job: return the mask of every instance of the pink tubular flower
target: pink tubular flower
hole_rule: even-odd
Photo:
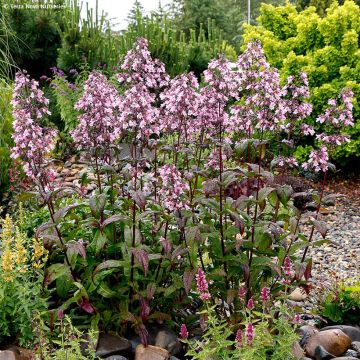
[[[242,300],[242,303],[245,299],[245,297],[247,293],[247,288],[243,286],[241,286],[238,291],[238,295],[241,302]]]
[[[236,342],[236,346],[237,348],[241,348],[243,345],[243,337],[242,330],[239,328],[236,333],[236,337],[235,338]]]
[[[282,91],[280,87],[279,72],[275,69],[271,69],[266,60],[261,45],[260,41],[249,42],[243,54],[239,56],[237,78],[241,88],[244,93],[244,103],[233,106],[230,111],[231,114],[230,121],[233,131],[239,131],[244,132],[250,137],[256,129],[261,131],[266,130],[274,131],[285,118],[285,109],[282,97]]]
[[[353,107],[352,101],[353,97],[353,93],[351,89],[343,89],[337,99],[330,99],[328,102],[329,108],[325,112],[318,117],[316,121],[320,123],[327,123],[331,124],[336,128],[340,128],[346,126],[354,126],[352,113]]]
[[[320,134],[319,133],[316,137],[317,140],[323,142],[323,143],[337,146],[347,142],[347,143],[350,142],[350,136],[346,135],[328,135],[324,133]]]
[[[70,132],[79,150],[98,149],[108,149],[119,137],[121,133],[121,128],[119,120],[119,112],[120,98],[115,87],[111,86],[104,75],[94,70],[84,84],[84,93],[75,106],[76,109],[82,112],[79,117],[79,123],[75,130]]]
[[[170,211],[178,210],[187,207],[185,200],[181,199],[185,192],[189,190],[189,186],[182,178],[180,173],[173,164],[166,164],[159,169],[159,174],[162,181],[162,186],[159,191],[160,198],[161,198],[165,207]]]
[[[286,256],[284,260],[284,263],[283,268],[285,277],[289,277],[291,273],[292,265],[292,264],[291,260],[289,256]]]
[[[155,98],[143,84],[136,84],[126,91],[120,107],[120,120],[123,130],[134,135],[138,139],[144,141],[148,139],[150,135],[159,133],[158,116],[158,110],[153,105]]]
[[[198,99],[199,95],[197,91],[199,85],[197,80],[193,73],[189,73],[180,75],[171,80],[169,88],[159,95],[163,102],[162,107],[164,111],[161,123],[161,128],[171,132],[173,131],[177,131],[181,134],[185,134],[185,140],[188,140],[188,136],[198,130],[195,125],[194,118],[198,112]]]
[[[186,339],[187,339],[189,334],[187,330],[187,328],[185,324],[182,324],[180,328],[180,335],[181,339],[185,340]]]
[[[198,269],[197,280],[197,289],[201,299],[204,301],[206,301],[210,300],[211,297],[208,291],[208,283],[205,277],[205,276],[204,272],[200,269]]]
[[[55,130],[41,127],[40,123],[43,117],[50,114],[48,107],[49,101],[38,87],[38,82],[30,79],[29,75],[25,72],[17,72],[15,78],[13,94],[11,103],[13,107],[13,112],[14,120],[13,124],[14,132],[12,137],[16,145],[11,149],[11,157],[15,159],[20,158],[23,163],[25,173],[33,180],[39,182],[43,185],[48,183],[48,172],[45,168],[46,162],[45,155],[55,148],[55,138],[57,133]]]
[[[301,316],[299,314],[295,314],[294,319],[293,317],[293,322],[296,324],[300,324],[301,322]]]
[[[250,311],[251,310],[254,308],[254,302],[252,298],[250,298],[247,303],[247,307]]]
[[[261,293],[260,295],[263,302],[267,302],[270,298],[270,289],[266,287],[264,287],[263,289],[262,287]]]
[[[252,323],[248,323],[246,329],[245,334],[247,345],[251,346],[251,345],[253,341],[255,336],[255,332],[254,325]]]
[[[164,64],[158,59],[152,60],[148,46],[148,41],[144,38],[138,38],[132,50],[128,51],[121,67],[123,73],[118,74],[117,77],[120,83],[124,83],[130,86],[140,84],[146,86],[147,89],[158,90],[167,85],[169,81],[169,77],[166,72]]]
[[[306,101],[310,96],[310,91],[309,91],[307,75],[302,72],[297,77],[293,76],[288,76],[287,83],[282,89],[284,99],[283,101],[285,112],[286,121],[280,127],[288,133],[295,127],[296,123],[304,119],[310,115],[312,111],[312,105]],[[312,132],[309,126],[305,124],[302,124],[302,128],[306,126],[308,131]]]
[[[277,156],[279,157],[274,158],[271,163],[272,166],[284,167],[286,166],[292,168],[298,166],[298,163],[296,159],[297,158],[291,157]]]
[[[300,129],[303,135],[309,135],[313,136],[315,133],[314,127],[310,126],[306,124],[302,124],[300,127]]]
[[[322,145],[324,146],[321,146],[320,150],[315,150],[311,151],[308,161],[302,164],[302,166],[305,170],[314,169],[315,172],[321,172],[319,171],[326,172],[328,169],[329,164],[328,166],[329,157],[328,152],[326,146]]]
[[[226,58],[224,55],[220,54],[218,58],[213,60],[209,63],[208,67],[204,72],[204,79],[206,83],[216,90],[218,96],[218,100],[227,101],[230,97],[237,98],[238,94],[239,85],[236,76],[236,74],[231,68],[230,62]]]

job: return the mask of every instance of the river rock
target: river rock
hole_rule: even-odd
[[[300,341],[300,345],[303,347],[308,341],[310,337],[319,331],[315,326],[309,325],[304,325],[302,326],[296,330],[297,334],[299,334],[301,338]]]
[[[302,359],[304,356],[304,352],[299,343],[297,342],[296,341],[293,345],[293,354],[296,359]]]
[[[353,341],[351,345],[351,348],[357,352],[360,357],[360,342],[358,341]]]
[[[96,356],[104,358],[104,357],[108,357],[112,355],[121,355],[126,356],[131,354],[131,342],[126,339],[116,335],[108,334],[101,333],[99,337],[98,344],[96,352]]]
[[[127,360],[129,359],[121,355],[111,355],[113,356],[106,357],[105,360]]]
[[[338,329],[345,333],[350,338],[352,342],[360,342],[360,328],[354,326],[344,325],[336,325],[332,326],[325,327],[320,331],[324,331],[332,329]]]
[[[312,358],[315,358],[315,351],[318,346],[320,346],[327,352],[335,356],[340,356],[344,354],[350,347],[351,343],[350,339],[345,333],[338,329],[330,329],[328,330],[320,331],[311,336],[307,342],[304,347],[306,355]]]
[[[155,346],[149,345],[146,347],[141,344],[136,347],[135,358],[135,360],[168,360],[169,358],[169,352],[165,349]]]
[[[315,349],[315,360],[330,360],[335,358],[336,357],[332,354],[331,354],[324,349],[323,346],[317,346]]]
[[[165,330],[160,330],[157,334],[155,340],[155,346],[157,346],[165,349],[168,350],[171,355],[176,355],[181,352],[182,347],[180,342],[176,334],[169,329],[163,329]]]
[[[345,356],[351,357],[358,358],[358,352],[352,349],[348,349],[344,355]]]
[[[298,287],[297,287],[289,294],[288,298],[293,301],[298,302],[305,300],[307,296],[304,290],[303,290]]]

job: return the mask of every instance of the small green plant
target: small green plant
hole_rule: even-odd
[[[46,326],[41,314],[37,313],[34,318],[34,325],[38,343],[35,356],[35,360],[87,360],[96,359],[95,351],[97,334],[95,331],[91,330],[86,334],[83,333],[75,327],[73,325],[70,318],[61,312],[57,314],[58,320],[55,327],[52,331]]]
[[[358,282],[351,286],[347,286],[343,284],[335,286],[335,289],[325,295],[324,301],[322,305],[322,309],[321,314],[332,322],[335,323],[356,324],[360,324],[360,283]]]
[[[9,216],[4,219],[2,228],[1,239],[1,250],[2,254],[0,262],[0,343],[16,339],[23,346],[31,345],[33,341],[32,318],[34,311],[44,311],[47,307],[46,297],[43,291],[43,267],[47,257],[47,253],[43,246],[35,240],[31,240],[26,237],[22,229],[23,219],[22,211],[20,211],[20,219],[15,225]]]
[[[297,322],[297,317],[280,301],[275,305],[268,288],[263,288],[258,301],[250,298],[246,304],[246,291],[244,287],[239,290],[239,297],[243,309],[238,313],[232,315],[232,319],[237,318],[242,321],[238,324],[220,320],[218,314],[221,306],[210,305],[212,298],[208,292],[207,282],[201,270],[197,279],[199,296],[204,299],[205,308],[199,312],[200,323],[205,330],[200,340],[187,340],[188,334],[186,326],[182,325],[180,334],[189,348],[187,355],[199,360],[222,359],[263,360],[267,359],[278,360],[285,359],[289,360],[296,359],[293,353],[293,346],[299,339],[294,329]]]

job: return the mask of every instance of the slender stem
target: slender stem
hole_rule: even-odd
[[[219,174],[219,194],[220,216],[220,220],[219,218],[220,226],[220,234],[222,253],[224,270],[226,275],[225,276],[226,287],[227,291],[229,289],[229,285],[227,275],[228,271],[227,270],[227,264],[225,260],[224,259],[226,251],[225,246],[224,230],[223,217],[223,186],[222,182],[223,178],[223,167],[222,144],[222,133],[223,129],[222,126],[222,122],[220,118],[220,102],[219,104],[218,114],[219,118],[219,138],[220,142],[219,151],[219,165],[220,169]]]
[[[101,182],[100,178],[98,162],[97,149],[95,152],[95,164],[96,168],[97,180],[99,191],[101,194],[102,192]]]
[[[317,220],[319,215],[321,204],[323,197],[325,188],[327,173],[325,170],[322,185],[321,193],[315,216],[315,219],[310,232],[309,240],[308,244],[304,250],[304,251],[301,262],[302,263],[305,261],[306,255],[308,251],[310,243],[312,242],[312,240],[315,228],[315,223]]]

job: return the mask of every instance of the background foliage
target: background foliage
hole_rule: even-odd
[[[328,99],[338,93],[341,88],[348,86],[353,89],[356,99],[354,111],[354,118],[359,120],[360,114],[359,102],[360,90],[360,52],[359,48],[360,14],[360,7],[354,1],[345,1],[344,5],[339,5],[334,1],[323,18],[318,15],[315,7],[309,7],[302,11],[297,11],[295,5],[287,4],[279,7],[263,4],[260,8],[259,25],[245,25],[244,43],[256,37],[262,41],[265,53],[270,63],[280,69],[283,81],[289,75],[295,74],[301,70],[308,74],[311,94],[311,102],[314,107],[313,114],[310,123],[314,124],[316,118],[326,106]],[[343,165],[357,157],[360,150],[360,122],[356,121],[355,125],[350,131],[352,142],[341,147],[334,156]]]

